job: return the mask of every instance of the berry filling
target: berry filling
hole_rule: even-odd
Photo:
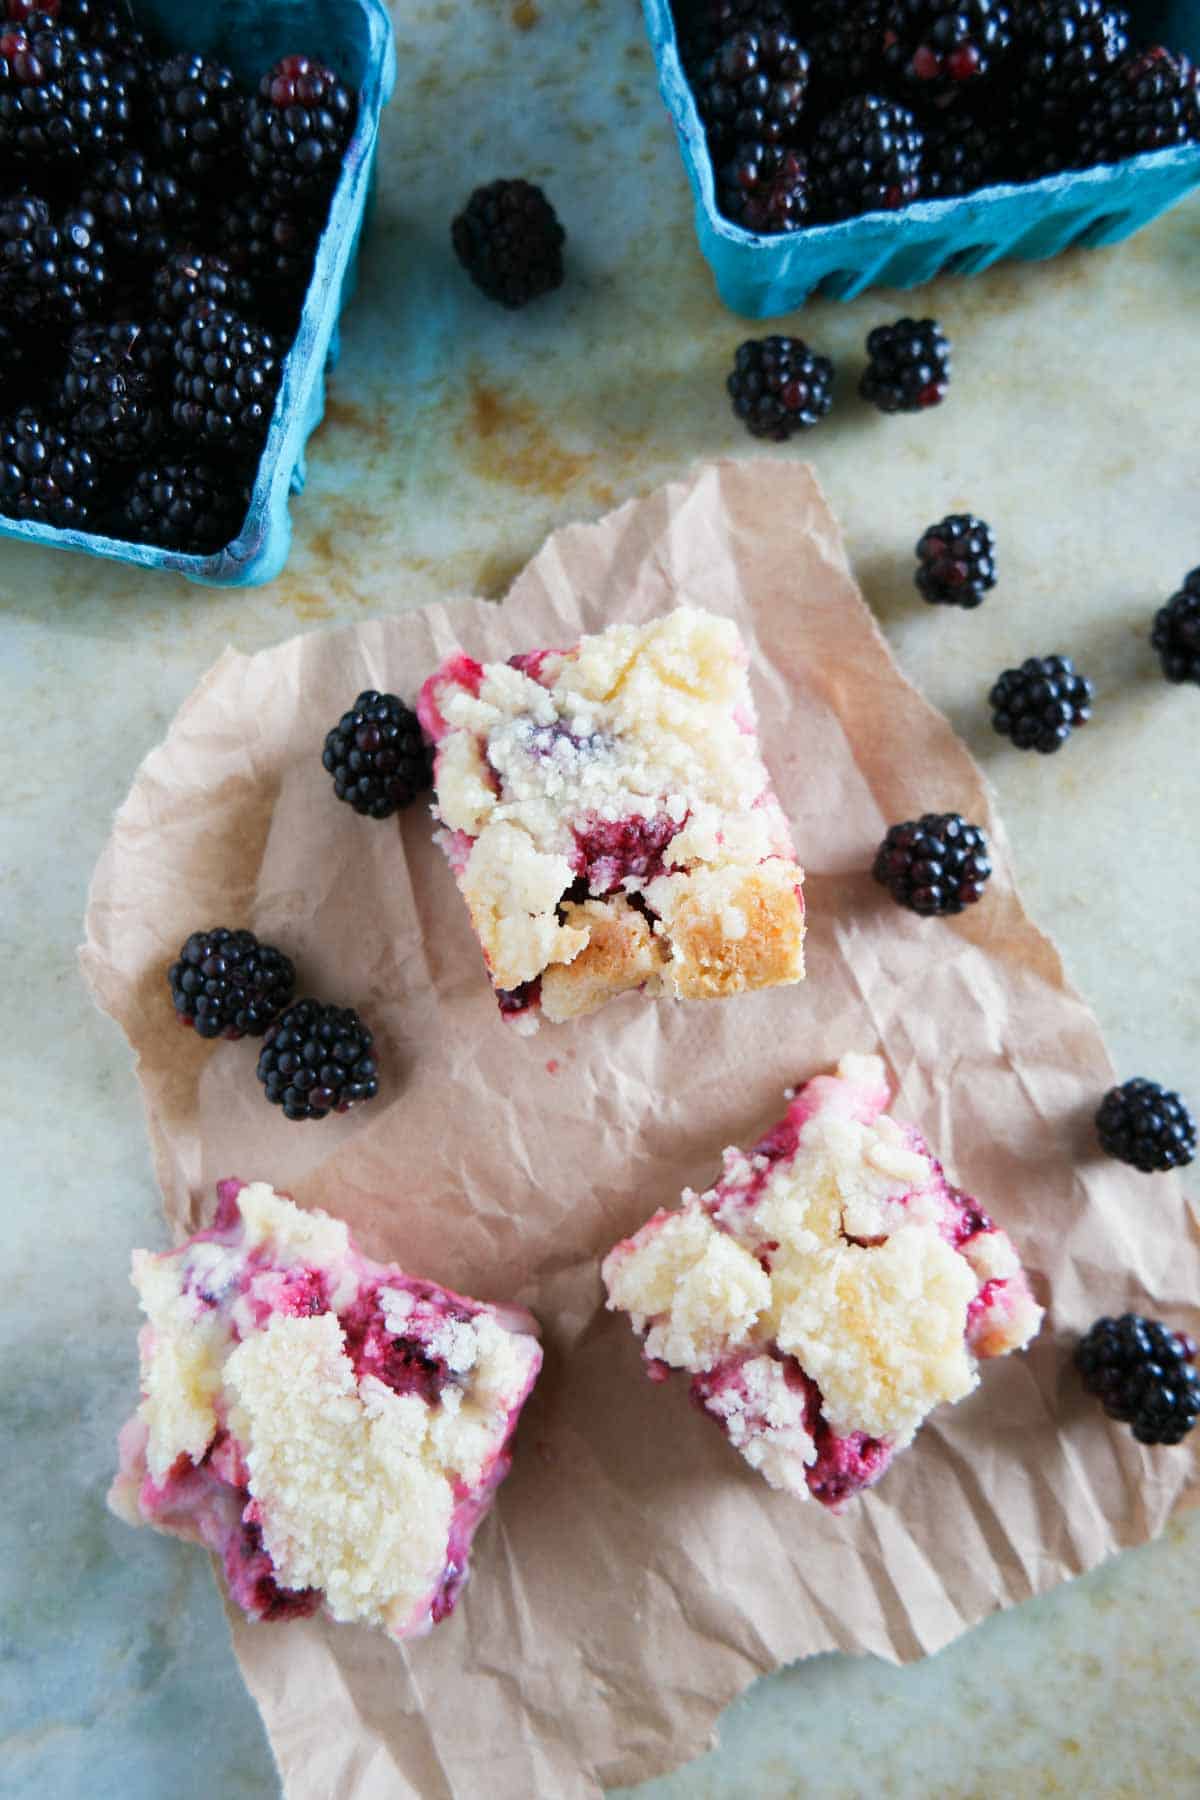
[[[634,816],[612,821],[595,817],[571,826],[576,848],[573,863],[591,893],[600,896],[612,893],[629,880],[645,882],[667,872],[662,854],[683,825],[665,814],[650,817]]]

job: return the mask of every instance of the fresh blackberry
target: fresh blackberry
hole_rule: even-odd
[[[75,440],[85,444],[100,461],[129,460],[145,454],[161,437],[169,345],[161,328],[155,332],[131,321],[80,326],[71,336],[60,394],[60,408]]]
[[[346,1112],[352,1105],[372,1099],[378,1092],[378,1070],[372,1036],[355,1011],[304,998],[288,1007],[269,1028],[256,1068],[269,1102],[281,1106],[287,1119],[322,1119],[331,1111]]]
[[[809,183],[807,161],[801,151],[748,141],[736,146],[730,161],[721,170],[718,179],[719,202],[726,217],[750,231],[761,234],[779,234],[797,230],[805,224],[809,208]]]
[[[227,473],[223,478],[203,463],[162,462],[139,471],[124,498],[118,535],[189,554],[210,555],[226,546],[237,534],[249,505],[249,487],[243,480],[231,482]]]
[[[175,325],[194,306],[206,302],[246,315],[253,310],[254,298],[252,283],[233,268],[227,258],[215,253],[186,248],[171,252],[155,272],[152,283],[152,296],[155,315],[162,320]]]
[[[95,215],[80,207],[56,216],[45,200],[26,193],[0,200],[0,315],[19,328],[33,328],[42,340],[48,331],[77,324],[100,313],[109,287],[104,246]]]
[[[832,402],[833,363],[812,351],[803,340],[774,335],[760,340],[747,340],[738,347],[734,368],[726,380],[734,411],[753,436],[784,441],[799,431],[813,427],[829,412]]]
[[[792,30],[793,21],[789,7],[780,0],[701,0],[700,4],[692,8],[690,16],[679,20],[682,59],[688,68],[697,69],[711,57],[720,44],[738,31],[766,29]]]
[[[809,55],[797,39],[784,29],[741,30],[721,44],[700,75],[695,89],[698,106],[715,148],[738,140],[777,145],[794,143],[799,133],[808,85]]]
[[[333,780],[336,797],[347,802],[360,814],[382,820],[411,803],[417,795],[429,787],[431,779],[430,760],[416,716],[397,696],[370,690],[360,693],[352,707],[326,735],[322,761]]]
[[[800,34],[810,53],[810,106],[826,111],[849,96],[878,90],[884,79],[883,48],[885,0],[851,0],[850,4],[837,4],[817,10],[811,22],[804,18]]]
[[[1091,96],[1096,83],[1128,50],[1129,14],[1106,5],[1104,0],[1018,0],[1013,11],[1014,52],[1009,82],[1017,109],[1030,122],[1039,118],[1055,121],[1068,111],[1078,113]]]
[[[997,141],[997,173],[1000,179],[1020,183],[1040,180],[1083,165],[1083,157],[1077,140],[1077,128],[1068,115],[1059,118],[1044,118],[1034,115],[1019,131],[1002,134]]]
[[[336,184],[355,121],[355,99],[333,71],[308,56],[294,55],[284,58],[262,78],[257,95],[246,99],[242,132],[244,147],[254,181],[283,202],[299,195],[316,196],[328,194]]]
[[[914,115],[900,104],[872,95],[859,95],[840,104],[820,122],[811,141],[810,164],[815,210],[822,219],[835,220],[874,210],[895,210],[915,200],[920,188],[924,139]]]
[[[866,340],[868,365],[860,380],[860,395],[884,413],[917,412],[941,403],[945,396],[951,372],[951,346],[935,320],[904,317],[894,323],[873,328]]]
[[[989,128],[970,116],[952,110],[926,131],[923,184],[923,194],[935,199],[950,199],[971,193],[999,178],[998,147]]]
[[[1160,1322],[1132,1313],[1116,1319],[1107,1316],[1097,1320],[1076,1347],[1075,1362],[1086,1391],[1100,1399],[1109,1418],[1131,1425],[1134,1439],[1148,1445],[1176,1445],[1191,1431],[1200,1413],[1200,1376],[1191,1365],[1196,1355],[1196,1344],[1186,1334],[1174,1332]]]
[[[918,564],[914,582],[924,599],[933,604],[949,604],[971,609],[978,607],[989,590],[996,585],[995,542],[990,526],[974,515],[950,515],[925,531],[915,548]]]
[[[883,54],[886,67],[912,90],[942,102],[992,73],[1011,43],[1011,13],[1006,0],[892,0],[886,10]]]
[[[25,407],[0,426],[0,513],[20,521],[84,530],[96,496],[97,472],[89,449],[78,444],[31,407]]]
[[[167,975],[177,1018],[203,1038],[263,1036],[274,1019],[289,1005],[295,986],[295,971],[292,961],[278,949],[259,941],[253,932],[222,927],[190,934]]]
[[[214,238],[221,256],[250,281],[256,293],[255,313],[282,330],[293,326],[300,312],[312,273],[315,250],[321,227],[319,220],[263,202],[262,196],[247,193],[222,203],[218,208]]]
[[[199,210],[195,195],[171,172],[154,168],[141,150],[133,150],[120,159],[105,159],[95,165],[82,202],[94,212],[110,252],[138,262],[161,261],[179,240],[187,240],[194,228]]]
[[[967,823],[960,814],[930,814],[891,827],[879,847],[872,867],[875,880],[888,889],[896,903],[924,916],[956,914],[980,900],[992,869],[982,828]]]
[[[247,460],[258,454],[268,429],[282,368],[273,336],[230,311],[206,302],[191,309],[180,322],[174,346],[174,400],[170,415],[185,439],[228,450],[236,459]]]
[[[128,87],[101,51],[84,45],[70,27],[60,27],[44,14],[33,14],[24,24],[0,27],[0,156],[7,168],[21,167],[41,173],[50,168],[71,173],[119,148],[130,131],[132,117]]]
[[[1093,693],[1092,683],[1077,673],[1071,659],[1058,654],[1043,658],[1028,658],[1019,668],[1004,670],[988,694],[996,733],[1010,737],[1016,748],[1050,754],[1062,748],[1074,728],[1085,725],[1091,717]]]
[[[1196,1126],[1182,1096],[1140,1076],[1110,1090],[1103,1098],[1095,1120],[1099,1140],[1106,1153],[1145,1172],[1185,1166],[1194,1159],[1197,1145]]]
[[[212,57],[186,53],[171,57],[156,68],[152,84],[156,142],[163,161],[194,185],[206,185],[233,161],[240,151],[245,99],[231,72]]]
[[[1181,589],[1155,614],[1151,634],[1151,644],[1159,656],[1163,672],[1167,680],[1177,683],[1188,681],[1200,684],[1200,566],[1185,576]]]
[[[1078,137],[1081,159],[1085,165],[1114,162],[1133,155],[1200,140],[1200,74],[1186,56],[1181,56],[1159,46],[1140,54],[1126,56],[1096,85],[1094,102],[1079,126]]]
[[[474,190],[462,212],[452,222],[451,235],[454,252],[476,286],[490,298],[510,308],[521,307],[531,299],[560,287],[563,280],[563,245],[566,235],[550,203],[540,188],[523,180],[498,180]]]

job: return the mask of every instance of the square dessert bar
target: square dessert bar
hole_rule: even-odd
[[[1036,1334],[1042,1317],[1011,1242],[972,1198],[951,1186],[918,1131],[888,1116],[889,1089],[879,1057],[847,1055],[833,1076],[817,1076],[797,1091],[782,1122],[748,1153],[727,1149],[720,1181],[703,1195],[685,1191],[681,1208],[659,1213],[610,1252],[602,1267],[610,1307],[630,1314],[653,1380],[676,1368],[688,1372],[692,1396],[771,1485],[834,1507],[878,1479],[935,1405],[960,1399],[978,1384],[977,1360],[1022,1348]]]
[[[132,1277],[148,1320],[139,1339],[143,1399],[120,1437],[120,1468],[108,1499],[117,1515],[202,1543],[219,1556],[233,1601],[253,1620],[287,1620],[324,1609],[336,1620],[381,1625],[397,1640],[419,1633],[449,1614],[466,1577],[471,1540],[511,1462],[509,1443],[542,1361],[533,1318],[523,1311],[479,1303],[359,1255],[343,1223],[320,1212],[303,1212],[266,1184],[222,1181],[215,1224],[170,1253],[134,1252]]]
[[[435,782],[439,835],[480,941],[502,1012],[525,1030],[536,1029],[539,1013],[555,1023],[585,1014],[629,989],[688,999],[718,997],[798,981],[804,975],[802,873],[759,752],[744,647],[733,621],[684,606],[643,626],[617,624],[565,650],[539,650],[486,666],[455,653],[425,682],[418,705],[421,723],[436,747]]]

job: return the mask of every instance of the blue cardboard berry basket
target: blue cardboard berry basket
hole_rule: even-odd
[[[138,0],[137,15],[158,29],[167,44],[214,54],[249,87],[280,57],[295,52],[317,53],[337,71],[358,97],[356,124],[320,243],[295,340],[287,356],[269,430],[257,469],[248,514],[236,539],[218,553],[203,558],[75,530],[61,530],[0,517],[0,535],[146,566],[174,570],[194,581],[215,586],[257,585],[276,577],[287,559],[291,538],[288,499],[305,485],[305,444],[324,414],[326,370],[339,355],[339,316],[353,289],[358,248],[372,182],[381,112],[395,86],[396,62],[391,20],[383,0],[191,0],[186,8],[177,0]]]
[[[1034,183],[994,185],[957,200],[915,203],[895,213],[874,213],[777,237],[750,233],[720,215],[704,130],[681,61],[670,0],[642,0],[645,19],[656,62],[660,90],[672,118],[695,201],[697,236],[725,305],[749,317],[772,317],[797,308],[813,293],[849,300],[872,286],[916,287],[943,273],[976,274],[1002,258],[1046,259],[1073,245],[1098,246],[1116,242],[1140,228],[1200,183],[1200,145],[1188,145],[1132,158],[1120,164],[1047,178]],[[1157,4],[1132,2],[1130,39],[1145,46],[1159,41],[1200,61],[1200,0]]]

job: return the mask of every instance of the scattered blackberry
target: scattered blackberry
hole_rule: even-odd
[[[55,217],[45,200],[25,193],[0,200],[0,314],[16,325],[35,328],[40,337],[49,329],[76,324],[101,312],[108,287],[104,245],[94,214],[80,208]]]
[[[230,485],[227,473],[224,479],[202,463],[162,463],[139,471],[124,499],[118,535],[126,535],[134,540],[190,554],[211,555],[234,539],[246,515],[250,492],[245,482]]]
[[[952,98],[964,85],[975,83],[990,74],[1011,44],[1011,10],[1004,0],[892,0],[886,10],[883,55],[886,66],[912,88],[941,101]]]
[[[80,326],[71,336],[60,396],[60,407],[75,439],[85,444],[99,460],[130,460],[145,453],[161,437],[168,344],[161,329],[157,333],[132,322]]]
[[[753,436],[784,441],[799,431],[813,427],[829,412],[832,402],[833,365],[828,359],[813,352],[803,340],[774,335],[764,339],[744,341],[737,350],[734,368],[726,380],[734,411]]]
[[[1011,82],[1017,108],[1029,120],[1055,120],[1068,110],[1077,112],[1088,100],[1098,79],[1124,55],[1128,48],[1129,13],[1107,6],[1104,0],[1018,0],[1013,13],[1014,49]]]
[[[185,438],[228,450],[236,459],[247,460],[257,455],[265,438],[282,369],[273,336],[228,310],[206,302],[191,309],[180,322],[174,346],[174,400],[170,416]]]
[[[189,237],[199,213],[195,195],[170,172],[153,168],[142,151],[133,150],[119,160],[105,159],[95,165],[82,200],[95,214],[110,252],[140,262],[161,261],[176,243]]]
[[[157,142],[163,161],[194,184],[206,184],[227,167],[239,152],[245,101],[232,73],[212,57],[186,53],[171,57],[156,69],[152,88]]]
[[[1079,127],[1079,145],[1083,164],[1106,163],[1190,141],[1200,141],[1200,75],[1187,58],[1159,46],[1137,55],[1126,56],[1097,84],[1094,103]]]
[[[245,315],[253,309],[253,287],[246,277],[236,272],[226,258],[215,253],[185,248],[171,252],[155,272],[152,284],[153,306],[158,318],[172,324],[177,324],[192,307],[207,301]]]
[[[289,1120],[322,1119],[331,1111],[345,1112],[354,1104],[372,1099],[378,1092],[378,1067],[373,1052],[373,1038],[355,1011],[304,999],[292,1004],[270,1027],[256,1069],[269,1101],[282,1107]]]
[[[922,192],[931,198],[948,199],[971,193],[999,178],[998,148],[988,127],[977,120],[952,110],[926,133],[923,185]]]
[[[462,212],[453,221],[451,233],[454,252],[476,286],[489,297],[512,309],[560,286],[563,279],[562,248],[566,235],[542,189],[523,180],[499,180],[474,190]]]
[[[353,131],[356,109],[353,97],[333,71],[306,55],[286,56],[262,78],[257,95],[245,101],[243,143],[254,181],[283,202],[297,195],[316,196],[331,192],[340,174],[344,153]]]
[[[1093,693],[1092,684],[1076,672],[1072,660],[1059,654],[1043,658],[1029,658],[1017,669],[1004,670],[988,694],[996,733],[1010,737],[1014,745],[1021,750],[1035,749],[1044,754],[1056,752],[1068,739],[1073,728],[1085,725],[1090,718]]]
[[[874,879],[887,888],[897,903],[923,916],[956,914],[980,900],[992,869],[983,830],[966,822],[959,814],[926,814],[918,820],[891,826],[879,848],[873,866]]]
[[[1196,1126],[1181,1095],[1139,1076],[1107,1092],[1096,1114],[1096,1129],[1102,1147],[1108,1154],[1145,1172],[1185,1166],[1194,1159],[1197,1143]]]
[[[885,0],[851,0],[850,4],[832,6],[819,10],[811,23],[804,19],[802,37],[810,52],[810,105],[820,105],[822,111],[853,95],[877,90],[884,78],[883,45]]]
[[[1178,683],[1188,681],[1200,684],[1200,566],[1185,576],[1181,589],[1155,614],[1151,635],[1151,644],[1159,656],[1164,675],[1169,681]]]
[[[88,449],[75,443],[32,408],[26,406],[0,426],[0,513],[18,520],[64,528],[85,529],[95,496],[97,481],[95,465]]]
[[[951,345],[933,319],[914,320],[905,316],[893,324],[873,328],[866,340],[868,365],[860,380],[860,395],[884,413],[917,412],[941,403],[945,396],[951,372]]]
[[[806,223],[809,207],[809,185],[807,161],[801,151],[750,142],[739,144],[718,177],[718,190],[721,208],[726,217],[750,231],[761,234],[779,234],[797,230]]]
[[[279,950],[258,940],[252,932],[221,927],[189,935],[168,973],[172,1001],[180,1022],[193,1028],[202,1038],[260,1036],[291,1001],[296,974],[291,960]]]
[[[430,759],[415,714],[396,696],[369,690],[360,693],[353,706],[326,736],[322,761],[333,778],[336,797],[349,803],[360,814],[382,820],[408,804],[431,783]]]
[[[1134,1439],[1148,1445],[1176,1445],[1191,1431],[1200,1413],[1200,1376],[1192,1365],[1197,1347],[1187,1335],[1173,1332],[1162,1323],[1132,1313],[1116,1319],[1107,1316],[1097,1320],[1076,1347],[1075,1361],[1086,1391],[1100,1399],[1109,1418],[1131,1425]]]
[[[924,139],[914,115],[901,105],[874,95],[860,95],[843,102],[820,122],[811,141],[810,162],[815,208],[820,218],[835,220],[874,210],[894,210],[910,203],[919,193]]]
[[[221,255],[253,284],[257,299],[256,312],[275,325],[290,326],[298,317],[311,276],[320,225],[308,216],[274,207],[252,193],[232,198],[218,207],[215,240],[219,243]]]
[[[923,598],[932,604],[949,604],[972,610],[981,604],[987,591],[996,585],[995,542],[990,526],[974,515],[950,515],[925,531],[915,548],[918,561],[915,582]]]
[[[23,24],[0,27],[0,156],[9,169],[16,166],[42,172],[49,168],[74,170],[119,148],[131,128],[129,89],[101,51],[85,46],[70,27],[59,27],[45,15],[34,14]]]
[[[741,139],[776,146],[794,142],[800,129],[808,83],[809,56],[796,37],[781,28],[742,30],[722,43],[701,74],[695,89],[699,109],[716,146]]]

